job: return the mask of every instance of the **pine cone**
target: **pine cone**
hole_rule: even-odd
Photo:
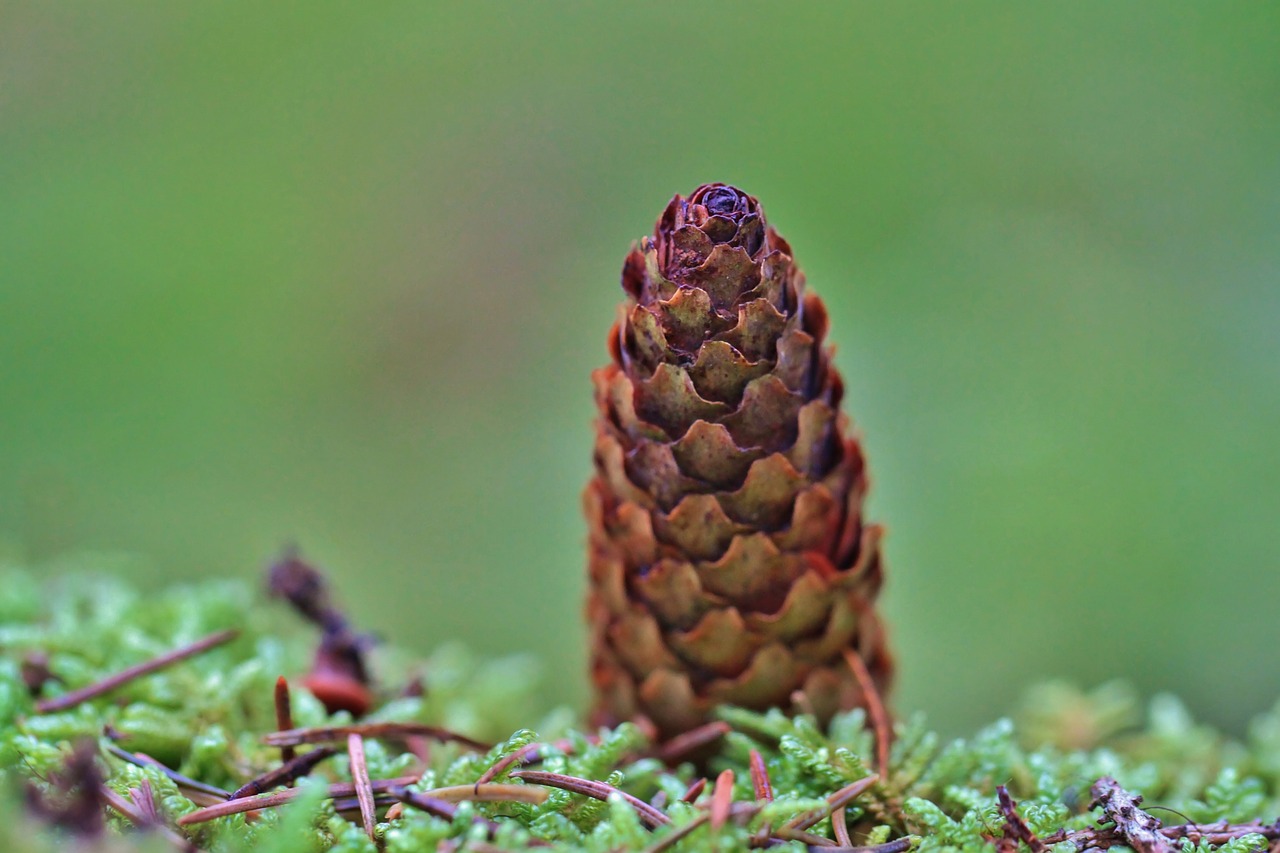
[[[788,244],[767,224],[756,199],[728,185],[710,184],[670,201],[653,235],[631,250],[622,269],[622,287],[629,296],[609,337],[612,363],[592,374],[598,408],[595,475],[583,495],[590,528],[588,615],[598,722],[610,723],[644,714],[668,737],[705,722],[716,705],[727,703],[752,708],[787,707],[798,688],[821,719],[865,702],[843,655],[851,648],[861,656],[879,689],[886,688],[893,669],[874,601],[881,584],[880,527],[862,522],[862,503],[867,484],[861,449],[838,410],[843,388],[823,341],[828,319],[820,299],[807,293]]]

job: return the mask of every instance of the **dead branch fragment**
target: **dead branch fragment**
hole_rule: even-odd
[[[771,802],[774,798],[771,781],[763,758],[757,750],[751,749],[749,755],[749,765],[755,798],[760,801]]]
[[[1012,842],[1015,850],[1018,842],[1024,843],[1035,853],[1046,853],[1048,846],[1042,840],[1037,837],[1017,811],[1017,803],[1009,794],[1006,786],[1001,785],[996,788],[1000,812],[1004,818],[1003,835],[1004,839]]]
[[[710,745],[730,732],[733,728],[725,721],[714,721],[699,726],[672,738],[653,750],[652,754],[668,765],[673,765],[680,759],[705,747]]]
[[[376,813],[372,788],[365,756],[363,737],[354,733],[348,736],[348,753],[351,773],[364,829],[370,840],[376,843],[375,829],[376,825]]]
[[[207,636],[188,645],[161,655],[139,664],[129,667],[99,681],[60,696],[36,702],[36,711],[43,714],[65,710],[112,691],[131,681],[231,641],[240,633],[234,629],[228,629]]]
[[[877,771],[881,778],[888,779],[890,750],[893,737],[893,731],[889,716],[879,691],[865,663],[859,653],[853,649],[844,649],[844,656],[863,695],[874,734],[876,753]]]
[[[539,771],[521,771],[512,774],[513,778],[519,778],[529,783],[545,785],[553,787],[605,801],[613,794],[618,794],[636,811],[642,822],[650,828],[671,824],[671,820],[663,813],[647,803],[606,783],[562,774]]]
[[[295,757],[278,767],[247,782],[230,795],[229,799],[238,799],[266,792],[282,785],[289,785],[309,772],[322,761],[336,754],[337,750],[327,746],[323,746]]]
[[[232,798],[232,794],[218,787],[188,777],[168,767],[153,757],[141,752],[131,753],[113,744],[108,743],[104,746],[108,753],[122,760],[140,767],[153,767],[174,782],[184,794],[198,804],[202,798],[217,801],[224,801]]]
[[[457,743],[475,751],[487,751],[491,746],[460,734],[438,727],[424,724],[403,722],[382,722],[374,723],[292,729],[287,731],[269,732],[261,737],[261,742],[269,746],[280,747],[291,745],[343,742],[352,734],[358,734],[364,738],[381,739],[401,739],[416,735],[429,737],[438,741]]]
[[[1161,821],[1140,808],[1142,797],[1131,793],[1122,788],[1114,778],[1102,777],[1092,785],[1090,791],[1094,799],[1092,807],[1102,808],[1103,816],[1098,823],[1111,822],[1115,831],[1136,853],[1173,853],[1175,848],[1161,833]]]
[[[286,731],[294,728],[292,714],[290,688],[287,680],[282,674],[277,680],[274,689],[274,706],[277,723],[277,730]],[[295,749],[291,746],[281,747],[281,760],[287,764],[295,757]]]
[[[301,788],[290,788],[270,793],[231,800],[209,806],[184,816],[178,820],[179,825],[185,826],[204,822],[233,814],[281,806],[303,795],[306,789]],[[389,793],[392,788],[417,782],[417,776],[404,776],[388,780],[373,780],[370,785],[374,793]],[[354,783],[335,783],[326,789],[325,796],[332,799],[355,796],[356,792]]]
[[[805,830],[817,823],[829,815],[836,809],[846,806],[876,783],[880,778],[874,774],[849,784],[828,796],[826,807],[799,815],[782,826],[787,829]]]

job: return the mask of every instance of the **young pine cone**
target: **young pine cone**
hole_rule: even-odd
[[[807,293],[786,241],[767,225],[757,200],[730,186],[711,184],[670,202],[654,232],[626,257],[621,279],[628,298],[609,337],[612,362],[593,374],[598,415],[594,476],[583,497],[589,522],[589,617],[597,720],[603,724],[646,715],[667,738],[700,724],[723,702],[755,709],[790,706],[794,691],[801,690],[820,719],[866,702],[844,656],[849,649],[860,655],[879,690],[886,688],[893,669],[874,601],[882,582],[878,526],[863,523],[862,504],[867,484],[862,453],[839,410],[843,384],[823,343],[828,319],[820,299]]]

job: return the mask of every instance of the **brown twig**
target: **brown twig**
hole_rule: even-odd
[[[710,806],[710,824],[712,829],[717,831],[725,824],[728,819],[733,802],[733,788],[735,780],[735,773],[730,769],[726,769],[720,773],[714,785]]]
[[[278,731],[287,731],[294,728],[291,707],[291,700],[290,689],[287,679],[282,675],[278,677],[274,690],[274,705]],[[281,750],[281,760],[287,765],[295,756],[295,748],[291,746],[283,746]]]
[[[220,802],[232,798],[232,794],[222,789],[188,777],[168,767],[156,759],[144,753],[131,753],[112,743],[106,743],[105,748],[108,753],[122,760],[139,767],[153,767],[171,780],[181,789],[185,788],[192,792],[203,794]]]
[[[376,824],[376,815],[373,792],[366,762],[363,739],[361,735],[353,733],[348,736],[347,747],[351,774],[364,828],[370,840],[376,844],[375,828]]]
[[[863,695],[874,734],[875,740],[877,771],[882,779],[889,779],[889,769],[890,747],[893,736],[892,725],[879,691],[862,658],[856,650],[849,648],[844,650],[844,656]]]
[[[771,802],[774,798],[771,782],[763,757],[757,750],[751,749],[749,753],[749,766],[755,798],[762,801]]]
[[[381,722],[338,726],[302,728],[268,733],[261,737],[261,742],[269,746],[281,747],[291,745],[338,742],[345,741],[350,734],[357,734],[371,739],[390,738],[400,739],[414,735],[427,736],[439,741],[457,743],[475,751],[487,751],[490,746],[460,734],[438,727],[424,724],[404,722]]]
[[[65,710],[112,691],[129,682],[233,640],[240,633],[235,629],[227,629],[207,636],[190,644],[163,654],[141,663],[127,668],[94,683],[62,695],[36,702],[36,711],[43,714]]]
[[[425,795],[443,801],[453,803],[465,801],[492,802],[519,802],[537,805],[544,803],[550,795],[545,788],[530,785],[523,785],[496,783],[484,783],[441,787],[422,792]]]
[[[879,777],[873,774],[850,784],[827,796],[827,806],[823,808],[804,813],[793,818],[785,824],[783,828],[804,830],[817,823],[829,815],[836,809],[846,806],[878,781]]]
[[[606,783],[562,774],[539,771],[521,771],[512,774],[512,778],[519,778],[529,783],[545,785],[553,787],[605,801],[613,794],[618,794],[636,811],[642,822],[651,828],[671,824],[670,818],[647,803]]]
[[[1161,824],[1159,820],[1140,808],[1142,798],[1123,789],[1113,777],[1102,777],[1091,786],[1090,792],[1094,799],[1091,807],[1100,807],[1104,815],[1100,822],[1111,822],[1117,834],[1137,853],[1173,853],[1175,848],[1161,832]]]
[[[833,832],[836,842],[840,846],[849,847],[853,846],[849,832],[846,817],[846,806],[840,806],[832,811],[831,819]]]
[[[811,849],[820,849],[825,851],[837,845],[829,839],[792,827],[784,825],[773,832],[769,838],[761,843],[761,846],[777,844],[781,841],[798,841],[805,844]]]
[[[565,753],[573,753],[573,743],[568,738],[552,743],[530,743],[492,763],[476,781],[476,785],[484,785],[490,783],[511,766],[537,760],[538,753],[546,749],[553,748]],[[599,743],[600,739],[598,735],[590,735],[587,743]]]
[[[147,815],[136,805],[103,784],[101,795],[106,804],[112,809],[141,829],[157,832],[169,842],[185,853],[202,853],[193,843],[169,827]]]
[[[289,788],[280,791],[232,800],[206,807],[186,815],[179,819],[178,824],[184,826],[204,822],[224,816],[283,805],[303,795],[306,789],[302,788]],[[405,776],[387,780],[373,780],[370,785],[374,793],[388,793],[395,787],[413,783],[418,780],[416,776]],[[356,795],[354,783],[338,783],[328,786],[324,796],[331,799]]]
[[[140,813],[150,825],[157,825],[161,823],[154,797],[154,793],[149,778],[144,777],[138,787],[129,789],[130,798]]]
[[[402,786],[394,786],[387,791],[389,795],[402,803],[434,816],[451,821],[456,820],[459,808],[453,803],[431,795],[431,792],[413,792]],[[498,831],[498,824],[490,819],[477,815],[472,818],[473,824],[484,826],[490,837]],[[550,844],[542,839],[532,838],[527,844],[536,847],[546,847]],[[467,846],[474,846],[474,842],[469,841]],[[459,786],[468,788],[472,786]]]
[[[336,754],[337,750],[327,746],[323,746],[294,757],[280,766],[247,782],[230,795],[230,799],[238,799],[263,793],[282,785],[288,785],[305,775],[322,761]]]
[[[704,777],[700,777],[690,784],[682,796],[681,801],[687,803],[694,803],[705,789],[707,785],[707,779]]]
[[[1047,853],[1048,845],[1036,836],[1017,811],[1018,804],[1010,795],[1005,785],[999,785],[996,789],[1000,813],[1004,816],[1003,838],[1012,841],[1016,850],[1018,841],[1026,844],[1033,853]]]
[[[1203,843],[1218,846],[1248,834],[1257,834],[1274,843],[1280,840],[1280,821],[1270,824],[1255,822],[1247,824],[1229,824],[1221,821],[1210,824],[1185,824],[1160,828],[1159,833],[1166,838],[1176,841],[1185,839],[1195,843]],[[1041,839],[1047,845],[1051,846],[1064,842],[1071,842],[1078,850],[1107,849],[1113,846],[1128,844],[1113,826],[1100,828],[1094,827],[1077,830],[1060,830]]]
[[[844,846],[824,848],[822,853],[905,853],[912,848],[914,842],[909,836],[878,845],[862,846]]]
[[[732,731],[732,727],[725,721],[714,721],[696,727],[669,740],[652,751],[652,755],[667,764],[672,766],[679,758],[709,745]]]
[[[689,822],[671,832],[645,849],[642,853],[660,853],[677,843],[701,826],[707,823],[710,817],[709,813],[702,813]]]

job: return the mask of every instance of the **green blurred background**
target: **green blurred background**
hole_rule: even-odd
[[[872,514],[890,525],[887,608],[901,665],[897,709],[925,709],[944,730],[961,732],[1007,709],[1033,679],[1130,677],[1145,692],[1176,689],[1200,716],[1233,727],[1279,697],[1280,484],[1280,6],[1271,3],[591,4],[50,3],[0,1],[0,550],[36,566],[84,551],[122,553],[142,580],[256,575],[286,541],[331,570],[361,624],[418,649],[457,637],[486,652],[532,649],[548,662],[546,701],[584,702],[580,490],[590,470],[591,369],[603,362],[623,255],[675,192],[723,179],[757,194],[829,307],[851,413],[864,433],[874,479]]]

